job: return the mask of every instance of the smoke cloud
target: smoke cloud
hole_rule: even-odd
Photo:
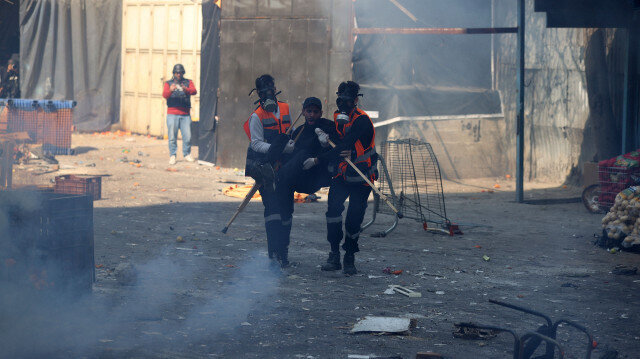
[[[216,267],[209,258],[167,247],[163,249],[158,257],[140,264],[132,263],[128,269],[128,285],[121,285],[112,278],[101,279],[103,283],[91,293],[71,287],[58,288],[51,283],[57,279],[40,274],[39,269],[61,264],[46,262],[38,263],[31,260],[31,267],[38,267],[38,280],[45,284],[39,285],[28,275],[18,275],[7,266],[8,258],[20,262],[20,250],[7,234],[16,234],[16,220],[8,209],[18,207],[25,213],[38,209],[40,202],[38,196],[4,196],[0,197],[0,260],[0,340],[0,358],[95,356],[107,343],[112,348],[125,351],[143,347],[149,348],[156,344],[188,335],[188,341],[192,343],[234,332],[254,309],[268,310],[266,303],[272,303],[279,284],[279,273],[271,269],[265,254],[258,251],[246,254],[228,278],[210,277],[198,283],[197,276]],[[186,341],[176,340],[173,350],[179,350],[180,345]]]

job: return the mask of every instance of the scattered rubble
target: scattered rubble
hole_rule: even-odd
[[[408,288],[398,285],[390,285],[389,288],[395,292],[402,294],[408,297],[414,298],[418,298],[422,296],[420,292],[416,292]]]
[[[497,336],[498,331],[486,329],[476,328],[474,324],[470,323],[466,323],[455,323],[454,326],[453,336],[457,338],[463,339],[476,340],[484,340],[493,338]]]
[[[117,281],[120,285],[124,285],[128,286],[133,285],[137,282],[137,271],[133,265],[129,263],[119,263],[114,270],[114,274]]]
[[[416,327],[417,323],[417,320],[408,318],[388,317],[382,317],[368,316],[363,319],[359,320],[353,327],[350,332],[353,333],[378,333],[399,334],[403,335],[410,334],[411,329]]]
[[[638,268],[634,266],[634,267],[622,265],[616,265],[612,271],[613,274],[620,275],[626,275],[628,276],[637,274]]]

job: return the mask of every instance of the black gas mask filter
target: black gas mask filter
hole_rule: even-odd
[[[265,89],[258,90],[258,94],[259,98],[255,103],[259,102],[261,107],[268,112],[275,113],[278,108],[277,100],[276,96],[281,92],[275,92],[275,88],[267,88]]]
[[[275,84],[273,78],[269,75],[263,75],[255,80],[256,87],[251,91],[249,95],[253,94],[253,91],[257,91],[259,99],[253,103],[255,104],[259,103],[264,110],[268,112],[275,113],[278,109],[278,104],[276,96],[281,92],[276,92]]]

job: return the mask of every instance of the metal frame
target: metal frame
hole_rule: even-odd
[[[570,326],[585,334],[587,337],[586,353],[585,358],[590,359],[595,343],[592,336],[585,327],[571,320],[562,318],[554,322],[550,317],[543,313],[537,311],[512,304],[491,299],[489,302],[495,304],[539,317],[543,319],[546,323],[535,332],[527,332],[520,337],[513,331],[502,327],[479,325],[471,323],[460,323],[466,327],[491,330],[502,332],[506,332],[510,334],[514,337],[514,359],[530,359],[542,341],[547,342],[545,354],[538,358],[547,359],[553,359],[555,355],[555,348],[559,350],[560,358],[564,358],[565,352],[563,348],[556,339],[558,327],[562,324]]]
[[[382,153],[378,153],[379,159],[378,163],[384,179],[381,191],[385,191],[384,185],[388,187],[384,193],[401,212],[407,217],[422,223],[425,231],[437,232],[453,236],[455,230],[446,214],[446,207],[442,183],[442,179],[438,160],[429,143],[411,139],[384,141]],[[401,191],[398,195],[393,183],[397,178],[392,180],[384,156],[388,153],[384,153],[387,147],[391,151],[395,150],[397,156],[392,156],[400,162],[395,165],[400,165],[400,172],[409,171],[408,177],[414,179],[405,181],[401,175]],[[422,202],[420,189],[422,185],[433,186],[435,180],[435,186],[438,193],[437,203],[441,212],[437,212],[431,209],[428,203],[425,207]],[[432,162],[426,165],[423,157],[423,165],[418,167],[423,172],[423,180],[418,180],[413,152],[416,145],[422,146]],[[362,231],[374,223],[377,217],[377,213],[381,211],[381,198],[374,193],[374,198],[372,219],[361,227]],[[394,222],[385,230],[372,234],[372,237],[384,237],[396,228],[399,220],[398,216],[394,216]],[[407,196],[404,192],[405,188],[405,182],[409,182],[406,189],[412,188],[416,191]],[[411,217],[412,210],[407,211],[407,205],[415,209],[417,216]],[[421,193],[426,196],[427,202],[431,203],[429,193]],[[432,213],[442,221],[435,221],[431,218]],[[433,170],[433,177],[429,179],[429,170]],[[395,146],[391,150],[388,146]],[[424,213],[429,213],[426,217]],[[409,147],[402,150],[405,146]],[[428,225],[433,223],[435,226]]]
[[[369,222],[362,226],[361,229],[362,230],[366,229],[374,223],[376,219],[376,215],[380,206],[380,197],[374,192],[374,206],[372,218]],[[370,236],[374,237],[384,237],[396,228],[399,220],[398,215],[394,216],[394,221],[390,227],[385,230],[375,233]],[[402,207],[401,199],[399,200],[394,191],[393,186],[390,180],[388,184],[390,192],[390,198],[394,205],[400,204],[398,207]],[[382,155],[378,154],[379,158],[379,162],[385,174],[386,178],[390,178],[389,173]]]

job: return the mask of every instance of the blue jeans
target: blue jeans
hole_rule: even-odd
[[[191,130],[190,132],[191,119],[190,115],[183,115],[167,114],[168,143],[169,147],[170,156],[175,156],[177,151],[177,142],[178,130],[180,130],[182,134],[183,148],[183,156],[189,155],[191,151]]]

